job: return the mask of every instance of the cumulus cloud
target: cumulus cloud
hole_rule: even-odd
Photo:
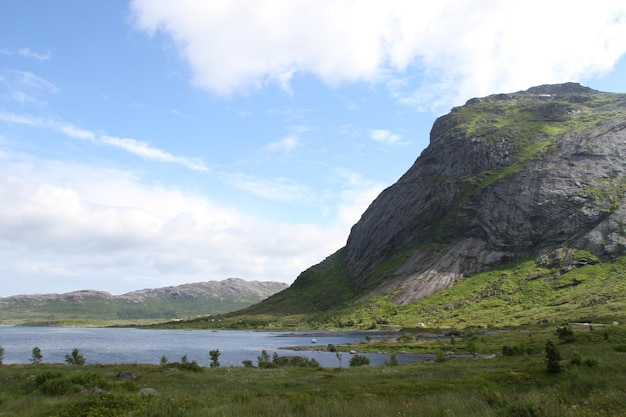
[[[352,81],[385,82],[398,101],[417,107],[441,106],[477,95],[521,89],[537,84],[581,80],[609,71],[626,51],[626,4],[620,0],[607,0],[599,7],[591,7],[587,1],[556,0],[549,2],[534,0],[504,2],[493,0],[418,2],[408,0],[368,1],[346,0],[260,0],[252,2],[229,1],[209,2],[198,0],[132,0],[131,5],[136,27],[151,34],[161,32],[171,37],[192,70],[195,84],[217,94],[226,95],[257,88],[273,82],[288,89],[296,74],[311,74],[331,85]]]
[[[171,187],[144,184],[131,172],[44,160],[3,152],[0,156],[3,168],[0,175],[0,274],[24,285],[32,282],[33,291],[39,292],[83,289],[86,282],[98,289],[133,289],[232,277],[290,282],[304,269],[316,263],[343,245],[348,225],[343,224],[324,227],[308,224],[270,221],[250,216],[230,206],[220,205],[202,196]],[[3,285],[2,294],[7,296],[12,286]]]
[[[398,134],[396,134],[388,130],[380,129],[370,130],[370,137],[372,140],[386,144],[397,144],[401,141],[402,137]]]

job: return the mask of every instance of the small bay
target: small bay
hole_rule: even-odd
[[[179,362],[186,354],[188,361],[197,361],[200,366],[210,365],[209,350],[219,349],[221,366],[242,366],[242,361],[249,360],[256,365],[256,359],[264,349],[272,356],[275,352],[282,356],[304,356],[315,359],[324,367],[336,367],[340,364],[335,353],[310,350],[293,351],[287,347],[299,346],[324,347],[330,344],[342,345],[363,341],[368,335],[372,340],[391,337],[390,335],[367,332],[282,332],[227,330],[161,330],[130,328],[33,327],[20,327],[0,326],[0,344],[5,350],[3,363],[8,364],[29,364],[33,347],[40,347],[44,363],[64,363],[66,355],[76,348],[86,359],[88,364],[117,364],[132,363],[159,364],[163,355],[171,362]],[[382,353],[367,353],[372,365],[382,365],[391,355]],[[433,355],[398,355],[398,362],[415,361],[429,359]],[[348,366],[350,355],[344,351],[342,355],[342,366]]]

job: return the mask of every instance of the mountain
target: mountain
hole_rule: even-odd
[[[276,282],[247,281],[235,278],[219,281],[212,281],[136,291],[117,296],[101,291],[88,290],[59,294],[19,295],[0,299],[0,323],[52,322],[74,320],[91,320],[108,321],[115,320],[168,319],[202,315],[225,313],[252,305],[286,288],[287,284]]]
[[[476,275],[515,261],[532,260],[537,267],[549,268],[555,276],[603,260],[615,259],[626,252],[626,94],[601,92],[573,83],[533,87],[525,91],[473,99],[436,120],[431,131],[429,145],[400,179],[380,194],[353,227],[344,248],[301,274],[290,288],[244,311],[251,314],[267,312],[305,313],[325,311],[382,295],[397,305],[411,304],[450,288]]]

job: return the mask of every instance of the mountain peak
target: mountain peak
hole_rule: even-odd
[[[287,303],[291,294],[316,300],[309,305],[324,305],[332,286],[341,285],[353,300],[386,294],[397,303],[410,303],[448,288],[461,280],[512,260],[534,258],[539,264],[546,259],[557,259],[567,267],[585,264],[571,259],[581,253],[594,257],[612,257],[626,252],[626,94],[600,92],[576,83],[537,86],[517,93],[499,94],[473,99],[436,120],[431,131],[429,145],[404,175],[375,199],[352,229],[345,247],[332,257],[333,263],[325,262],[302,273],[289,290],[268,300],[267,305]]]

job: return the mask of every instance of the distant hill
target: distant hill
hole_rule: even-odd
[[[17,295],[0,299],[0,324],[8,324],[49,323],[75,321],[105,321],[159,319],[171,319],[230,312],[252,305],[288,287],[287,283],[248,281],[242,279],[232,278],[221,281],[202,282],[154,289],[146,289],[117,296],[102,291],[86,290],[60,294]]]
[[[420,312],[420,320],[448,317],[449,310],[465,321],[484,312],[462,310],[484,309],[487,324],[489,317],[513,317],[511,311],[537,309],[532,320],[551,318],[560,310],[588,309],[583,314],[611,312],[625,301],[626,216],[626,94],[600,92],[574,83],[533,87],[525,91],[473,99],[436,120],[430,133],[430,144],[397,182],[382,192],[353,227],[344,248],[301,273],[290,288],[238,313],[243,316],[318,314],[331,311],[324,319],[339,321],[339,309],[362,305],[356,323],[376,314],[378,322],[396,322],[403,311]],[[388,303],[385,312],[375,312],[377,303]],[[499,302],[495,308],[484,301]]]

